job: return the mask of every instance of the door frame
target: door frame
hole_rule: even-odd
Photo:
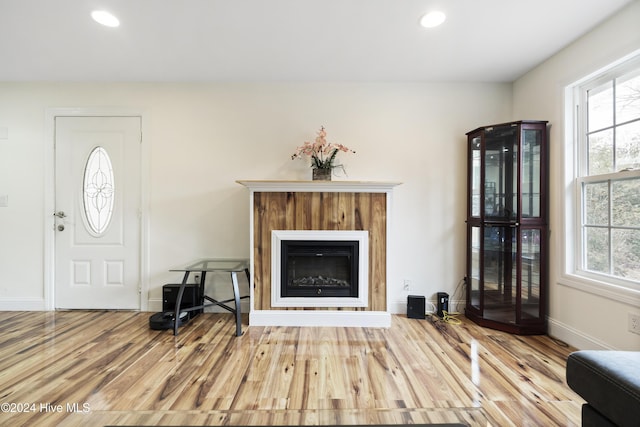
[[[44,278],[44,302],[45,310],[51,311],[55,310],[55,219],[53,215],[55,208],[55,117],[140,117],[142,138],[141,144],[140,185],[141,192],[140,207],[140,232],[139,303],[140,311],[148,311],[149,244],[149,203],[150,149],[149,132],[145,132],[150,121],[148,111],[142,109],[120,108],[79,107],[75,108],[59,107],[46,108],[45,115],[45,131],[44,210],[44,258],[43,262]]]

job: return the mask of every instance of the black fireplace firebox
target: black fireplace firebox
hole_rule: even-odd
[[[281,240],[281,297],[358,297],[358,273],[359,241],[291,240]]]

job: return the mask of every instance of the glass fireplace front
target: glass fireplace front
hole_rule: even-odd
[[[334,241],[282,240],[281,245],[281,289],[282,297],[358,297],[358,267],[359,241]]]

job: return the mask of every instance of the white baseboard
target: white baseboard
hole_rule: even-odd
[[[38,298],[30,299],[14,298],[6,298],[4,299],[0,299],[0,311],[47,311],[46,305],[44,299]]]
[[[249,313],[249,322],[250,326],[299,326],[358,327],[374,327],[387,328],[391,326],[391,315],[387,312],[359,311],[294,310],[255,310]]]
[[[587,349],[594,350],[615,350],[615,349],[603,342],[561,322],[551,318],[548,318],[548,335],[566,343],[581,350]]]

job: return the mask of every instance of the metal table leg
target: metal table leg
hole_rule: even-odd
[[[240,297],[237,274],[234,270],[231,274],[231,277],[233,289],[235,305],[236,325],[236,336],[242,336],[241,316]]]
[[[174,335],[178,335],[179,319],[181,303],[185,288],[190,272],[186,271],[183,277],[183,279],[177,295],[175,310],[174,317]]]

